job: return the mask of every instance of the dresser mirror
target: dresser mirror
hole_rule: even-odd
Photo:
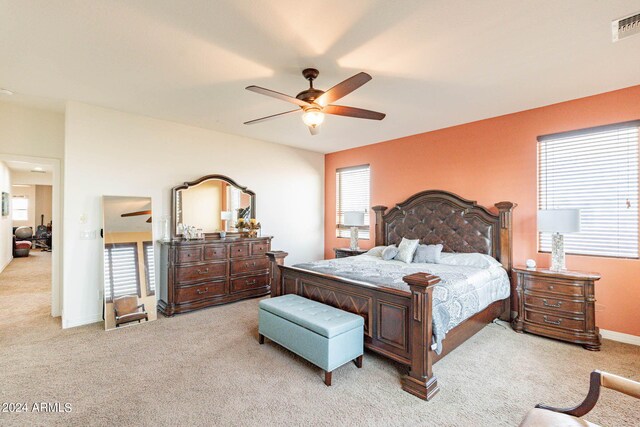
[[[235,225],[240,217],[248,220],[255,217],[255,193],[240,185],[230,178],[222,175],[208,175],[191,182],[187,182],[172,189],[172,229],[173,237],[181,238],[186,227],[192,227],[196,230],[200,230],[207,236],[223,233],[236,233]]]
[[[103,241],[104,278],[103,282],[105,330],[119,328],[148,322],[157,319],[156,303],[156,295],[154,245],[152,225],[151,197],[103,196]]]

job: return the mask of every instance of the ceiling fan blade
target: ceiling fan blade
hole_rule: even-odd
[[[314,127],[308,126],[310,132],[312,136],[315,135],[319,134],[320,129],[319,128],[318,126]]]
[[[327,105],[329,106],[324,107],[322,111],[327,114],[337,115],[344,116],[366,119],[377,120],[381,120],[385,118],[386,114],[364,109],[357,108],[353,107],[332,105]]]
[[[372,79],[371,75],[361,72],[345,80],[328,90],[314,101],[321,106],[326,106],[335,101],[343,97],[357,89]]]
[[[288,111],[268,116],[257,119],[251,120],[243,123],[246,125],[257,123],[264,121],[284,115],[291,113],[303,111],[300,109],[296,109],[294,110]]]
[[[146,221],[146,223],[152,223],[152,217],[149,217]]]
[[[146,210],[144,211],[140,211],[132,212],[121,214],[121,217],[128,217],[144,215],[151,215],[152,210]]]
[[[302,107],[311,106],[308,102],[295,98],[285,94],[257,86],[253,85],[246,87],[246,91],[247,90],[275,98],[292,103],[293,103]]]

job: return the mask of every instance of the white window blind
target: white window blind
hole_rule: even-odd
[[[153,242],[143,242],[144,253],[145,261],[145,271],[147,295],[149,296],[155,294],[155,270],[154,249]]]
[[[26,197],[12,197],[12,220],[17,221],[28,221],[28,211],[29,199]]]
[[[627,258],[638,258],[638,138],[640,121],[635,121],[564,133],[538,137],[539,181],[539,209],[578,208],[581,213],[581,232],[564,235],[566,253]],[[539,233],[539,251],[551,251],[551,233]]]
[[[136,295],[140,296],[140,289],[138,263],[137,248],[137,243],[119,243],[115,244],[105,244],[104,254],[105,280],[105,301],[111,301],[115,298],[126,295]]]
[[[355,211],[365,212],[364,219],[364,226],[360,226],[359,238],[364,239],[370,239],[370,234],[369,227],[370,223],[369,219],[370,193],[370,169],[369,165],[362,165],[353,167],[336,169],[336,222],[337,226],[336,237],[350,237],[350,228],[344,224],[344,212]]]

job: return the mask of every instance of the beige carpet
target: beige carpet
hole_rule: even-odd
[[[520,335],[498,325],[490,325],[434,367],[442,391],[430,402],[424,402],[402,391],[399,382],[403,367],[367,352],[363,369],[348,364],[334,372],[334,387],[325,387],[320,370],[270,342],[261,347],[257,342],[257,299],[237,303],[115,331],[104,332],[100,324],[60,331],[58,322],[48,317],[48,298],[47,263],[39,256],[15,261],[0,277],[0,387],[1,402],[52,402],[71,403],[72,413],[0,413],[0,425],[399,425],[516,426],[530,407],[540,402],[562,406],[578,404],[587,393],[589,372],[596,368],[640,380],[640,348],[605,340],[602,352],[587,352],[583,348],[531,335]],[[640,403],[628,397],[604,389],[598,406],[587,419],[608,426],[640,426]],[[19,268],[27,267],[31,274],[23,275]]]

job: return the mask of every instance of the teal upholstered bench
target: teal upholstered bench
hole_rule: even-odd
[[[292,294],[263,300],[259,304],[259,343],[263,344],[266,337],[297,354],[325,371],[325,384],[330,387],[332,371],[353,359],[359,369],[362,365],[363,345],[364,336],[363,329],[364,321],[362,317],[348,312]]]

